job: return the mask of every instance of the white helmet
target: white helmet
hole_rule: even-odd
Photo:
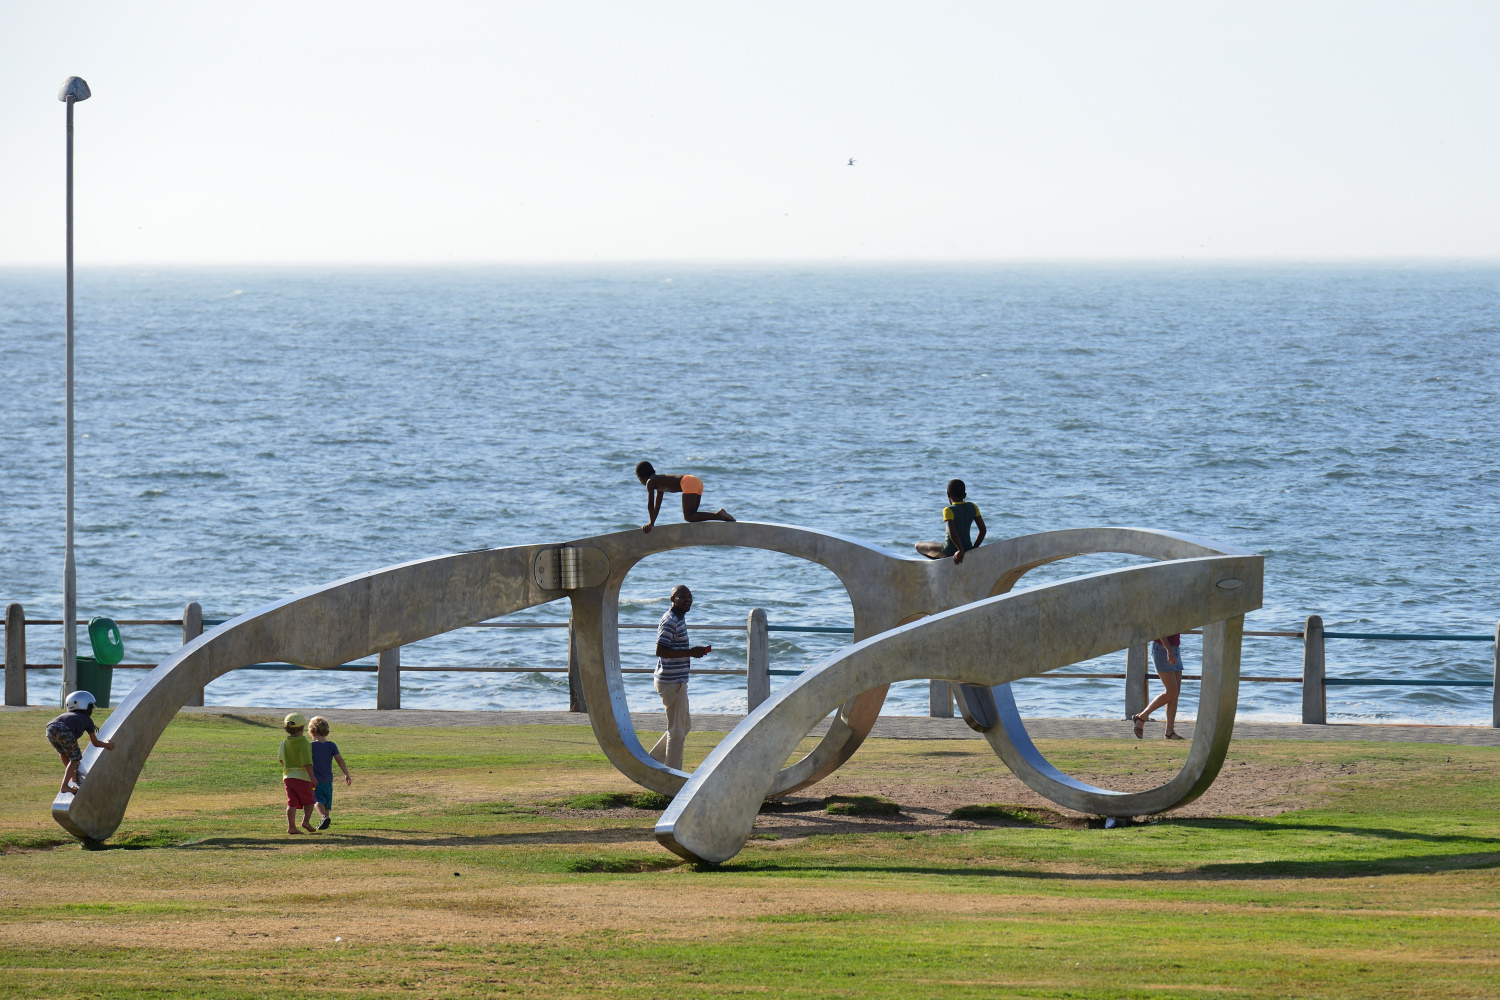
[[[90,692],[85,690],[77,690],[66,696],[65,703],[66,709],[72,711],[86,711],[94,707],[96,703],[95,696]]]

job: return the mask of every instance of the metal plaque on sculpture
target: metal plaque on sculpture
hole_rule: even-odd
[[[565,546],[543,549],[537,554],[534,566],[535,580],[540,587],[549,590],[572,590],[592,588],[603,584],[608,576],[610,564],[609,558],[602,550],[592,547]]]

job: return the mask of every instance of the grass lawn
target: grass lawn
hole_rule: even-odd
[[[356,774],[353,788],[335,785],[335,827],[315,837],[285,835],[273,720],[227,716],[180,716],[153,753],[121,830],[104,850],[81,850],[47,814],[62,769],[41,732],[49,711],[0,713],[0,996],[69,997],[502,996],[718,997],[728,995],[902,997],[1491,997],[1500,995],[1500,788],[1493,749],[1433,744],[1236,742],[1208,813],[1106,830],[1029,798],[982,741],[870,741],[835,777],[759,819],[757,836],[731,864],[712,869],[686,865],[653,842],[654,804],[611,768],[586,727],[392,728],[337,726],[334,734]],[[1153,782],[1179,764],[1186,748],[1159,741],[1038,741],[1060,766],[1126,787]],[[687,760],[699,761],[721,734],[692,734]]]

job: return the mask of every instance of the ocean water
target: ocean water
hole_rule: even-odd
[[[78,575],[82,616],[176,617],[189,599],[221,618],[346,575],[432,554],[630,529],[644,522],[644,494],[630,471],[641,458],[706,480],[706,503],[747,519],[799,523],[902,549],[939,534],[944,483],[962,476],[996,537],[1085,524],[1149,525],[1217,538],[1267,555],[1266,605],[1246,627],[1290,630],[1318,612],[1331,630],[1491,633],[1500,610],[1500,431],[1500,268],[1372,266],[681,267],[664,266],[438,270],[86,270],[78,274]],[[21,601],[32,618],[60,614],[62,551],[62,278],[55,272],[0,271],[4,390],[0,395],[0,602]],[[849,624],[849,602],[831,573],[785,556],[737,550],[692,550],[648,558],[625,582],[621,621],[654,623],[674,582],[694,587],[697,623],[742,623],[750,607],[766,607],[772,624]],[[1490,674],[1489,644],[1328,641],[1329,674],[1481,680]],[[565,674],[407,674],[403,701],[408,707],[565,708]],[[1330,688],[1333,719],[1487,723],[1489,688]],[[209,703],[374,706],[373,674],[240,672],[209,685]],[[466,630],[407,648],[407,664],[564,666],[563,630]],[[1033,680],[1017,685],[1025,712],[1115,718],[1123,705],[1120,680]],[[839,649],[839,637],[772,633],[773,667],[805,668]],[[1293,675],[1301,668],[1296,640],[1246,639],[1245,674]],[[1244,684],[1243,717],[1297,719],[1300,685]],[[126,628],[127,661],[158,662],[180,641],[171,627]],[[696,710],[743,710],[743,678],[695,679]],[[699,632],[716,650],[702,666],[743,667],[744,633]],[[1027,579],[1047,580],[1129,561],[1104,555],[1046,567]],[[925,714],[925,683],[894,688],[886,712]],[[651,632],[629,631],[621,642],[626,666],[650,666]],[[31,628],[31,661],[57,661],[60,630]],[[657,707],[647,676],[627,680],[633,708]],[[32,672],[33,701],[56,690],[56,673]],[[564,603],[515,616],[526,621],[562,621]],[[1123,653],[1080,669],[1122,670]],[[119,672],[117,692],[144,674]]]

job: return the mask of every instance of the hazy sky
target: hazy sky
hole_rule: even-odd
[[[85,76],[96,95],[77,109],[79,264],[287,262],[358,263],[676,259],[908,260],[1500,257],[1500,4],[1380,3],[493,3],[42,3],[0,0],[0,263],[55,264],[61,260],[64,111],[55,94],[68,74]]]

